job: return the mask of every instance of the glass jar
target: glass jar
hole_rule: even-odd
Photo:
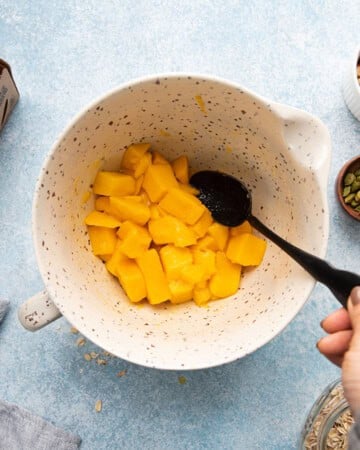
[[[346,399],[345,398],[341,380],[337,380],[328,386],[319,397],[311,409],[304,426],[301,435],[299,450],[346,450],[348,447],[348,433],[354,421]]]

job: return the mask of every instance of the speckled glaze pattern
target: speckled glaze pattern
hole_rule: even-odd
[[[95,175],[100,168],[117,170],[125,147],[134,142],[150,142],[153,148],[162,152],[170,159],[184,153],[188,155],[192,172],[203,169],[219,169],[242,179],[253,193],[253,213],[287,240],[321,257],[325,254],[328,232],[328,215],[326,197],[326,186],[330,152],[330,141],[326,128],[318,119],[304,112],[263,99],[238,86],[220,79],[200,76],[176,75],[145,78],[120,87],[92,104],[71,123],[54,147],[43,168],[37,186],[33,210],[33,229],[40,270],[48,292],[63,315],[86,336],[101,347],[122,358],[146,366],[167,369],[196,369],[219,365],[247,355],[271,340],[294,318],[306,301],[314,285],[313,279],[270,242],[264,260],[257,270],[245,270],[239,291],[228,299],[210,303],[205,309],[192,304],[152,306],[131,304],[118,284],[106,270],[102,262],[91,253],[84,218],[93,207],[93,197],[87,201]]]

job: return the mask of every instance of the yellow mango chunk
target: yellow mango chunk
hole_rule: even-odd
[[[234,263],[240,264],[243,266],[256,266],[260,264],[262,260],[265,253],[267,243],[266,241],[256,236],[249,233],[243,233],[236,236],[230,238],[226,252],[226,256]]]
[[[97,175],[94,182],[93,191],[94,193],[99,195],[114,196],[121,196],[134,194],[135,190],[135,181],[133,177],[127,174],[120,173],[116,172],[100,171]]]
[[[229,234],[229,228],[216,222],[209,226],[208,231],[207,231],[209,235],[213,237],[216,243],[218,250],[222,251],[225,249],[227,242]]]
[[[141,197],[133,196],[125,196],[120,198],[116,197],[110,197],[110,207],[116,217],[123,221],[128,220],[132,221],[139,225],[145,225],[148,221],[150,217],[150,210],[148,206],[142,201]]]
[[[197,222],[196,221],[192,227],[192,228],[195,232],[199,238],[200,238],[204,237],[207,232],[207,231],[210,226],[214,221],[209,210],[205,208],[205,210]]]
[[[197,196],[199,194],[199,190],[198,190],[194,187],[188,184],[185,184],[179,183],[179,189],[180,189],[192,195]]]
[[[96,255],[112,254],[114,252],[115,246],[117,239],[116,234],[116,230],[111,228],[100,227],[94,226],[88,226],[88,232],[93,253]]]
[[[104,196],[102,197],[98,197],[95,201],[95,209],[98,211],[105,212],[109,212],[110,208],[110,201],[109,197]]]
[[[171,167],[169,164],[153,164],[148,167],[145,173],[142,187],[148,195],[152,202],[158,202],[166,193],[170,188],[179,186]]]
[[[150,218],[153,219],[160,219],[158,218],[163,217],[166,215],[161,209],[158,205],[154,204],[152,204],[149,206],[150,210]]]
[[[163,268],[161,264],[160,257],[155,249],[149,249],[138,258],[136,260],[144,277],[147,293],[147,298],[151,304],[158,304],[170,300],[171,294]]]
[[[155,164],[169,164],[169,163],[165,157],[159,152],[158,151],[154,151],[152,157],[152,163]]]
[[[184,247],[184,248],[175,247],[174,245],[166,245],[161,248],[159,252],[162,264],[168,279],[176,279],[180,278],[181,269],[188,265],[192,264],[193,258],[192,253],[189,248]]]
[[[199,199],[192,195],[187,193],[181,189],[175,188],[171,188],[165,195],[159,204],[162,209],[172,215],[178,218],[187,224],[192,225],[201,217],[205,210],[205,206],[201,203]]]
[[[252,228],[249,222],[248,221],[244,221],[242,224],[235,227],[230,227],[230,236],[235,236],[244,233],[252,233]]]
[[[90,225],[109,228],[116,228],[120,226],[121,222],[117,219],[105,213],[97,211],[92,211],[85,219],[85,223],[86,225]]]
[[[206,305],[211,298],[211,294],[210,290],[208,286],[204,286],[206,287],[195,287],[193,291],[193,299],[198,306],[202,306]]]
[[[152,160],[152,156],[150,152],[146,152],[140,159],[137,164],[134,171],[134,176],[136,179],[138,178],[145,173],[147,169],[151,164]]]
[[[150,148],[150,144],[144,143],[135,144],[131,145],[126,149],[122,158],[121,164],[121,168],[133,171],[135,171],[136,167],[138,164],[141,158]]]
[[[212,236],[207,235],[202,238],[198,240],[197,245],[198,248],[203,249],[209,249],[215,251],[219,250],[218,249],[218,246],[213,236]]]
[[[222,298],[230,296],[236,293],[239,287],[241,275],[241,267],[239,264],[235,264],[230,261],[223,252],[216,252],[216,272],[211,278],[209,282],[209,287],[210,291],[213,296]]]
[[[179,247],[186,247],[195,244],[197,238],[195,232],[188,227],[181,221],[175,217],[168,215],[166,216],[150,220],[148,226],[149,231],[152,238],[156,244],[173,244]]]
[[[144,180],[144,175],[142,175],[137,178],[136,177],[135,184],[135,190],[134,194],[138,196],[142,188],[143,178]]]
[[[128,260],[128,256],[124,255],[120,248],[121,242],[119,239],[117,239],[114,251],[111,256],[111,257],[108,261],[107,260],[105,265],[108,271],[113,275],[117,277],[118,273],[119,263],[124,260]]]
[[[193,257],[194,263],[202,267],[204,272],[204,278],[207,279],[216,271],[216,255],[214,251],[206,248],[199,248],[196,246],[194,246],[193,251]]]
[[[176,177],[180,183],[182,183],[186,186],[189,182],[189,166],[188,159],[186,155],[181,155],[181,156],[175,159],[172,163],[172,167]]]
[[[99,258],[104,262],[106,262],[110,260],[112,256],[111,254],[107,254],[103,255],[98,255]]]
[[[133,302],[138,302],[145,298],[147,294],[146,286],[144,278],[142,273],[139,267],[135,261],[130,259],[124,259],[119,262],[117,272],[119,281],[121,285],[129,299]]]
[[[192,285],[194,285],[202,281],[206,281],[205,273],[205,269],[202,265],[196,264],[189,264],[191,265],[187,265],[181,269],[181,273],[180,275],[182,280]]]
[[[171,303],[176,304],[183,303],[191,300],[193,296],[193,286],[190,284],[185,282],[185,281],[177,279],[173,279],[175,280],[170,280],[168,285],[171,293],[171,300],[170,298]]]
[[[121,226],[117,233],[118,237],[121,239],[119,246],[120,251],[130,258],[137,258],[149,248],[151,241],[151,237],[147,229],[129,221],[124,221]]]

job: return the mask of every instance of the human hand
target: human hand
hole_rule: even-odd
[[[342,367],[342,378],[345,395],[353,412],[360,412],[360,287],[355,287],[351,293],[348,302],[348,311],[342,308],[329,315],[327,318],[322,321],[321,326],[328,334],[316,344],[320,352],[335,364]]]

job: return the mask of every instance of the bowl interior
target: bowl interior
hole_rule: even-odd
[[[349,205],[345,203],[343,195],[344,183],[343,185],[344,178],[348,172],[352,173],[359,169],[360,169],[360,156],[358,156],[351,159],[351,160],[344,164],[339,173],[337,178],[336,185],[337,196],[341,205],[346,212],[352,217],[357,220],[360,220],[360,213],[356,211]]]
[[[208,307],[200,308],[193,303],[153,307],[146,304],[134,305],[128,301],[118,283],[106,270],[102,262],[91,253],[84,218],[94,205],[90,187],[98,170],[102,168],[117,170],[126,145],[140,141],[149,142],[169,159],[188,154],[192,171],[203,169],[219,169],[239,178],[253,191],[253,214],[290,242],[316,254],[323,253],[327,236],[324,197],[314,172],[294,158],[283,137],[284,121],[273,113],[270,104],[232,84],[201,77],[174,76],[143,80],[116,90],[91,106],[73,121],[55,146],[42,171],[34,200],[34,233],[40,270],[51,296],[67,319],[91,340],[119,357],[147,366],[168,369],[194,369],[218,365],[246,355],[268,342],[288,324],[304,304],[314,284],[313,279],[277,247],[269,243],[264,261],[258,269],[245,269],[239,290],[232,298],[210,303]],[[316,127],[309,124],[308,129],[298,135],[298,144],[305,146],[311,135],[317,135]]]

